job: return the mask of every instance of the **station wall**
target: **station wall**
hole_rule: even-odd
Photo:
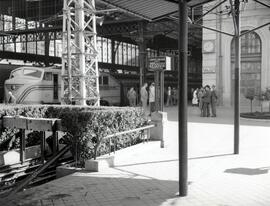
[[[233,97],[234,91],[233,78],[233,64],[234,62],[232,48],[232,43],[233,37],[205,29],[203,29],[203,39],[202,43],[203,61],[202,77],[203,81],[203,85],[210,84],[208,85],[216,84],[219,96],[220,104],[225,106],[229,106],[233,105]],[[248,89],[253,89],[256,94],[270,87],[270,25],[269,25],[254,31],[255,32],[249,37],[243,36],[241,45],[242,51],[241,60],[240,101],[243,106],[249,104],[248,100],[244,97]],[[259,26],[270,22],[270,9],[251,0],[246,3],[241,2],[240,9],[241,20],[240,27],[242,32],[244,31],[251,30]],[[224,4],[203,18],[203,25],[209,27],[229,33],[234,34],[233,21],[228,9],[229,4]],[[205,11],[212,6],[208,4],[203,7]],[[243,38],[250,38],[250,42],[245,45],[246,39]],[[256,46],[260,46],[260,50],[253,50]],[[260,39],[260,45],[255,45],[257,41],[258,43]],[[258,88],[258,80],[260,89],[256,89],[256,84]]]

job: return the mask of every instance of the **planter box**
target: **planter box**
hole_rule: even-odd
[[[16,150],[5,151],[1,151],[0,154],[0,166],[3,165],[9,165],[13,164],[20,163],[20,150],[18,149],[14,149]],[[36,146],[27,147],[25,150],[25,159],[33,159],[37,158],[41,156],[41,152],[40,145],[34,145]]]
[[[88,160],[85,161],[85,170],[94,172],[98,172],[106,169],[110,167],[114,167],[114,156],[108,156],[104,157],[105,156],[101,157],[97,157],[97,159],[95,160],[92,159]]]
[[[74,167],[74,163],[72,163],[70,164],[62,165],[57,167],[56,170],[56,178],[60,178],[64,176],[72,174],[76,172],[84,170],[82,168]]]

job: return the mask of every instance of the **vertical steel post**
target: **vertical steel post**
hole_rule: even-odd
[[[25,16],[26,14],[25,21],[25,30],[28,30],[28,4],[26,0],[25,5]],[[28,51],[28,34],[24,34],[26,35],[25,46],[25,52],[27,55]]]
[[[55,126],[54,125],[52,137],[53,141],[53,155],[56,155],[59,150],[59,146],[58,133],[56,129],[55,130]]]
[[[3,15],[1,14],[2,21],[3,23],[2,27],[2,31],[5,32],[5,15]],[[2,40],[2,50],[5,51],[5,38],[3,35]]]
[[[161,71],[160,74],[160,111],[162,111],[163,113],[164,107],[164,71]]]
[[[145,25],[144,22],[139,22],[139,37],[138,41],[139,53],[139,59],[140,75],[140,88],[142,87],[145,82],[145,73],[146,57],[145,59],[146,53],[146,43],[144,37],[144,29]]]
[[[217,32],[216,35],[217,40],[218,44],[217,53],[217,57],[218,61],[217,62],[218,68],[218,72],[216,84],[218,90],[220,94],[223,94],[223,80],[222,82],[223,76],[223,65],[222,42],[222,34]],[[221,15],[217,15],[216,19],[217,25],[217,29],[221,31],[222,30],[223,16]],[[222,105],[223,105],[223,95],[220,95],[219,98],[219,104]],[[219,13],[221,12],[222,8],[222,6],[218,6],[216,11]],[[219,0],[219,3],[223,2],[221,1],[223,0]]]
[[[154,77],[155,87],[155,111],[159,111],[160,109],[160,71],[155,71]]]
[[[95,72],[96,89],[97,95],[96,93],[97,99],[97,100],[95,104],[95,106],[100,106],[100,99],[99,92],[100,94],[99,85],[99,77],[98,60],[98,55],[96,55],[94,59],[94,63],[93,65]],[[93,39],[93,46],[95,51],[98,51],[97,46],[97,37],[96,20],[96,15],[93,15],[92,17],[93,21],[92,19],[93,34],[94,32]],[[92,0],[92,4],[95,9],[95,0]]]
[[[62,60],[61,77],[61,104],[64,104],[65,102],[64,96],[65,94],[65,83],[66,79],[65,74],[66,76],[65,71],[67,69],[65,69],[67,62],[65,62],[64,53],[66,47],[65,46],[67,43],[67,33],[66,35],[67,27],[67,17],[66,19],[67,13],[67,4],[66,0],[63,0],[63,14],[62,31],[63,31],[62,36]]]
[[[78,50],[78,65],[81,77],[80,78],[80,92],[81,96],[80,105],[86,105],[86,101],[85,74],[85,49],[84,30],[84,0],[78,0],[78,4],[79,5],[75,6],[75,20],[78,26],[78,31],[76,31],[76,37],[75,37]]]
[[[20,158],[21,164],[23,164],[25,160],[25,150],[26,144],[25,140],[26,136],[25,133],[25,129],[21,129],[20,132],[21,130],[20,143]]]
[[[162,111],[163,113],[164,107],[164,71],[160,71],[160,111]],[[160,147],[163,148],[164,148],[164,138],[162,134],[161,142],[160,143]]]
[[[44,39],[44,47],[45,53],[44,51],[45,59],[45,66],[49,66],[48,56],[51,54],[49,54],[50,50],[50,39],[49,32],[45,32],[44,35],[45,36]],[[47,27],[47,26],[48,25],[44,26]]]
[[[178,43],[179,57],[178,80],[178,92],[179,96],[178,107],[178,130],[179,138],[178,142],[179,146],[179,196],[186,196],[188,191],[188,164],[187,143],[188,145],[187,138],[187,57],[188,39],[187,35],[188,33],[187,16],[188,18],[187,7],[187,0],[179,0],[179,34]]]
[[[16,22],[15,9],[14,0],[12,0],[11,4],[12,2],[12,10],[11,8],[12,12],[12,30],[15,31],[16,29]],[[16,37],[14,36],[12,36],[12,40],[14,48],[14,52],[16,52]]]
[[[40,142],[41,150],[41,163],[44,164],[45,162],[45,141],[46,143],[45,137],[46,139],[45,135],[45,131],[42,131],[40,132],[41,136],[41,144]]]
[[[240,58],[241,60],[240,51],[240,12],[239,7],[240,3],[239,0],[235,0],[235,22],[236,26],[235,31],[235,91],[234,114],[234,154],[239,154],[239,112],[240,108],[239,104],[240,82],[239,84],[240,65]]]
[[[66,38],[68,47],[67,45],[66,49],[67,47],[67,56],[70,57],[71,55],[71,49],[69,45],[71,45],[71,17],[70,10],[71,9],[67,8],[67,17],[68,15],[67,22],[67,40]],[[67,58],[67,67],[68,83],[68,99],[70,102],[71,104],[72,98],[72,77],[71,58]]]

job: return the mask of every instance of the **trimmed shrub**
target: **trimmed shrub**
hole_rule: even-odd
[[[102,138],[106,136],[117,132],[124,131],[140,127],[147,124],[147,120],[145,117],[141,108],[127,107],[89,107],[73,106],[51,105],[33,105],[29,106],[23,105],[17,105],[11,106],[0,106],[0,118],[6,115],[10,115],[14,116],[19,115],[29,117],[58,118],[62,120],[62,125],[67,133],[61,141],[67,144],[71,145],[71,151],[80,163],[82,163],[87,159],[93,158],[97,155],[104,154],[109,152],[111,145],[109,145],[107,140],[102,141]],[[6,128],[2,133],[0,137],[0,150],[6,149],[4,150],[15,148],[19,146],[18,141],[18,130],[10,129]],[[138,132],[125,135],[115,138],[116,142],[116,149],[120,149],[130,145],[135,144],[141,141],[139,133]],[[28,144],[38,140],[40,138],[33,138],[33,134],[32,134],[26,138],[26,143]]]

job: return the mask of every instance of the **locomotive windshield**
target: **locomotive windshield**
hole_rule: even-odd
[[[25,76],[28,77],[41,78],[42,74],[42,71],[36,68],[26,68],[22,67],[24,68],[17,69],[13,71],[12,72],[10,76],[10,78],[19,77]]]
[[[34,69],[30,68],[32,69],[28,68],[24,68],[23,73],[24,76],[29,76],[39,78],[41,77],[42,73],[40,70],[36,69],[32,68]]]

